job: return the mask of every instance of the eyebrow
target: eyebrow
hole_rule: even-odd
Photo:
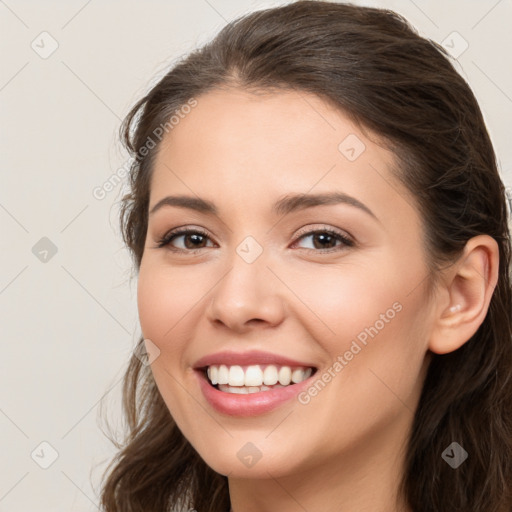
[[[272,211],[277,215],[282,215],[312,207],[324,205],[345,204],[358,208],[380,222],[374,213],[364,204],[357,199],[343,192],[329,192],[331,193],[311,194],[301,194],[287,195],[277,201],[273,206]],[[213,202],[200,198],[190,196],[180,195],[178,196],[169,196],[165,197],[156,203],[151,209],[150,216],[165,206],[171,206],[195,210],[205,214],[218,215],[218,210]]]

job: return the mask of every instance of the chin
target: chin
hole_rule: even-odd
[[[264,461],[263,457],[259,460],[254,462],[252,466],[246,465],[235,457],[225,454],[222,456],[213,456],[203,459],[208,466],[216,472],[222,475],[237,479],[267,479],[273,477],[281,477],[290,471],[290,466],[283,472],[283,466],[272,461]]]
[[[264,441],[258,443],[257,439],[254,443],[248,441],[246,435],[241,438],[234,438],[227,442],[218,442],[219,449],[211,450],[211,444],[203,450],[199,447],[195,449],[208,466],[218,473],[232,478],[253,479],[265,479],[285,476],[292,471],[291,463],[298,471],[299,460],[296,446],[286,447],[282,445],[278,446],[268,442],[263,447]]]

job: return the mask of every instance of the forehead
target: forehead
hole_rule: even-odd
[[[168,134],[163,140],[161,148],[170,147],[175,151],[189,151],[189,157],[199,156],[197,149],[214,150],[217,158],[224,152],[229,152],[232,158],[243,153],[255,160],[275,158],[301,161],[305,158],[316,160],[320,151],[335,157],[339,155],[339,143],[351,134],[363,138],[359,130],[342,112],[315,95],[300,91],[280,91],[255,94],[241,89],[223,89],[209,92],[197,98],[197,104]]]
[[[396,205],[406,192],[396,183],[390,186],[392,179],[390,169],[395,163],[393,154],[375,141],[379,139],[373,136],[369,139],[349,118],[331,104],[310,93],[293,91],[284,91],[255,94],[239,89],[213,90],[197,98],[197,104],[163,139],[156,158],[152,177],[150,206],[167,193],[176,193],[201,196],[217,202],[229,202],[262,207],[265,200],[275,199],[285,193],[296,193],[342,191],[374,205],[373,211],[391,200]]]

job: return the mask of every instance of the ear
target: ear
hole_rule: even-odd
[[[459,348],[471,338],[485,319],[488,310],[489,304],[498,280],[499,256],[499,248],[497,242],[491,237],[487,235],[479,235],[468,240],[462,254],[444,275],[442,279],[441,292],[437,297],[436,312],[433,323],[429,345],[431,351],[438,354],[443,354],[451,352]]]

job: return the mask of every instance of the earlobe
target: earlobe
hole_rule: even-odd
[[[485,319],[498,278],[499,256],[499,248],[497,242],[491,237],[487,235],[479,235],[468,240],[462,254],[457,262],[451,266],[444,277],[444,290],[449,297],[448,306],[440,304],[434,322],[429,342],[429,348],[433,353],[444,354],[458,349],[472,337]]]

